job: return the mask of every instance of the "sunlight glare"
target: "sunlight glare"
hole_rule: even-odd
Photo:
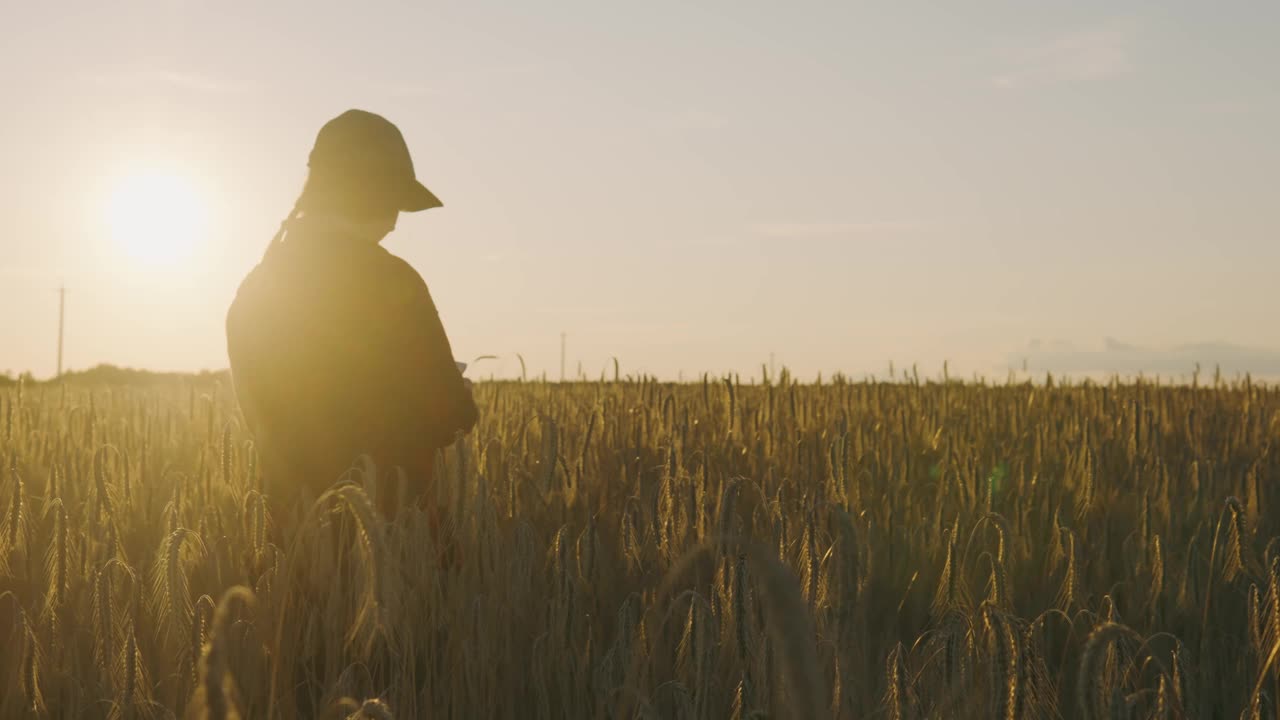
[[[107,223],[114,246],[123,252],[134,262],[151,267],[171,268],[190,260],[206,239],[208,215],[204,200],[193,184],[180,174],[150,171],[126,176],[113,187],[107,207]]]

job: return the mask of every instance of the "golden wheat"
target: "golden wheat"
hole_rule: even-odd
[[[787,371],[753,386],[734,376],[683,385],[621,375],[616,364],[613,381],[479,383],[482,421],[473,434],[440,455],[424,509],[404,501],[408,479],[365,459],[314,501],[280,505],[223,380],[157,388],[40,386],[1,388],[0,499],[0,717],[281,718],[493,717],[862,718],[1271,717],[1280,698],[1280,492],[1280,390],[1247,380],[1183,387],[1148,382],[995,384],[924,380],[913,370],[896,383],[831,380],[799,385]]]

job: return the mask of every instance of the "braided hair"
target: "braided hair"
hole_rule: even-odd
[[[357,219],[375,218],[399,212],[394,195],[386,190],[381,182],[366,177],[347,175],[322,174],[312,171],[308,176],[300,194],[264,253],[264,259],[281,245],[300,217],[312,212],[337,211],[343,215]]]
[[[263,256],[264,260],[271,255],[273,251],[279,247],[283,242],[285,237],[292,228],[294,222],[300,217],[302,213],[299,206],[302,202],[302,196],[299,196],[292,209],[286,217],[281,223],[278,230],[270,242]]]

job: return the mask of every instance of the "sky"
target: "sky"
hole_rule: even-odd
[[[704,372],[755,374],[772,357],[799,375],[885,373],[890,365],[1001,377],[1011,366],[1106,365],[1117,352],[1122,370],[1173,373],[1195,361],[1280,374],[1275,274],[1280,255],[1280,4],[1272,2],[597,2],[200,2],[34,3],[0,0],[0,308],[0,371],[55,373],[59,286],[66,285],[65,366],[72,369],[106,363],[162,370],[225,368],[225,310],[300,190],[314,134],[326,120],[353,106],[381,113],[403,129],[421,178],[445,207],[403,217],[385,246],[414,265],[428,281],[459,360],[493,354],[474,374],[516,375],[522,354],[531,374],[558,376],[561,332],[566,334],[569,372],[596,377],[618,357],[623,371],[689,378]],[[143,182],[142,203],[182,253],[156,264],[121,235],[117,197],[141,177],[172,178],[183,194]]]

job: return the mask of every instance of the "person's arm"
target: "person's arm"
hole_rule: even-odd
[[[397,357],[393,358],[395,382],[404,392],[409,412],[419,413],[429,442],[438,448],[450,444],[459,432],[469,432],[478,421],[478,412],[471,393],[456,365],[452,350],[436,307],[425,283],[415,270],[402,261],[398,261],[405,288],[404,294],[397,293],[403,300],[391,323],[392,345],[398,348]]]

